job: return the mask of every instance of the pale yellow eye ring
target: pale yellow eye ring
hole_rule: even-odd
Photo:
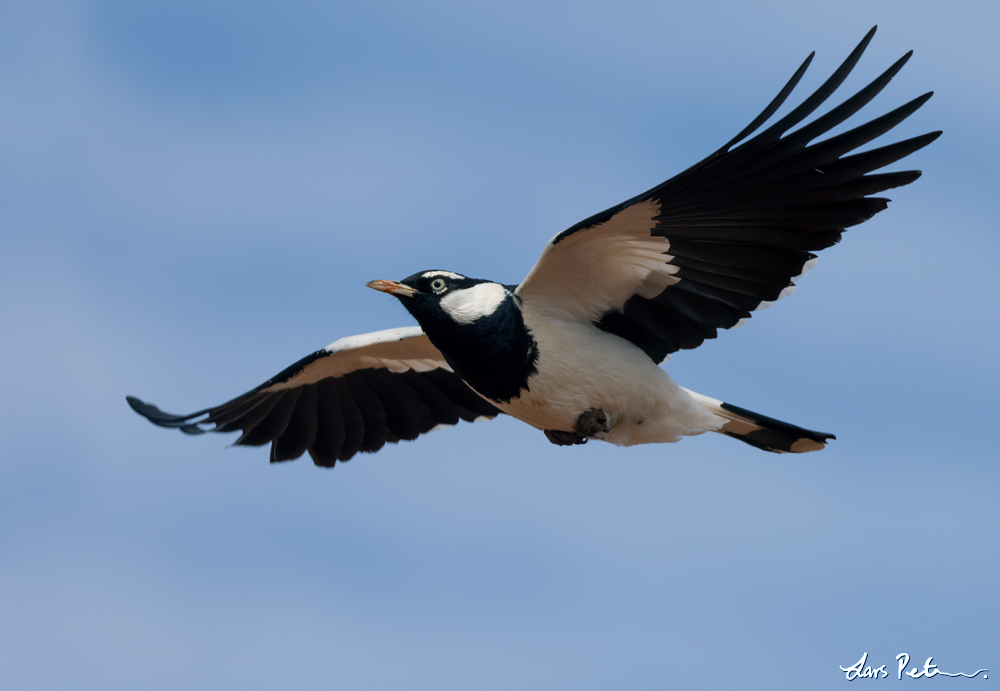
[[[437,278],[432,281],[430,285],[432,289],[435,293],[440,293],[444,291],[446,287],[446,282],[441,278]]]

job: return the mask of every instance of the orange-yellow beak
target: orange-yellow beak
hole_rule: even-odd
[[[398,282],[385,280],[374,280],[366,283],[367,287],[399,297],[406,296],[411,296],[419,291]]]

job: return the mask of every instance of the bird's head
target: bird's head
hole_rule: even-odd
[[[399,281],[376,280],[365,284],[371,288],[396,296],[426,330],[436,322],[468,325],[494,314],[512,295],[506,287],[498,283],[467,277],[450,271],[432,270],[418,273]]]

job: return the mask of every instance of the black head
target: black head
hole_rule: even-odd
[[[481,279],[474,279],[450,271],[432,270],[414,274],[398,282],[390,281],[371,281],[366,286],[396,296],[423,327],[433,329],[434,322],[440,322],[464,325],[476,322],[495,313],[502,304],[511,298],[511,292],[501,284]]]
[[[526,326],[512,287],[480,279],[474,279],[449,271],[433,270],[415,274],[401,281],[371,281],[368,286],[397,297],[415,319],[455,372],[479,393],[494,401],[507,401],[528,387],[527,379],[535,370],[537,347]]]

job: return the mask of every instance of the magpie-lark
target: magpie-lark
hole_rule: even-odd
[[[870,174],[922,148],[941,135],[935,132],[859,153],[850,153],[893,128],[929,99],[931,92],[867,123],[816,143],[811,143],[858,111],[880,92],[911,56],[905,55],[869,85],[827,113],[797,128],[843,83],[874,35],[874,27],[832,76],[799,106],[751,138],[784,102],[813,59],[811,53],[773,101],[750,125],[709,157],[660,185],[587,219],[553,237],[525,279],[515,287],[441,270],[423,271],[400,281],[373,280],[367,286],[396,296],[420,325],[343,338],[304,358],[260,386],[224,404],[183,416],[170,415],[131,396],[127,399],[134,410],[156,424],[190,433],[242,431],[236,445],[271,445],[271,462],[290,460],[308,452],[317,465],[328,466],[440,427],[506,413],[543,431],[552,443],[567,445],[598,439],[621,445],[668,442],[707,431],[720,432],[770,452],[803,452],[821,449],[833,435],[800,428],[681,388],[658,365],[669,353],[697,346],[791,293],[798,278],[816,263],[814,252],[837,243],[846,228],[861,223],[887,207],[887,199],[870,195],[914,182],[920,171]]]

